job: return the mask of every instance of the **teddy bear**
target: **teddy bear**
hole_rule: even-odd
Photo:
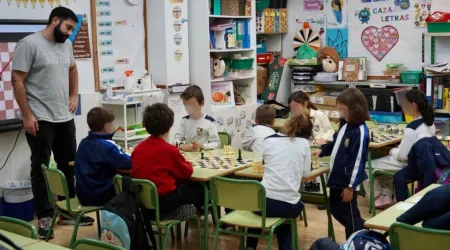
[[[338,52],[332,47],[327,46],[325,47],[321,47],[318,52],[318,56],[319,60],[322,64],[325,72],[331,73],[336,72],[338,71],[338,67],[340,59]]]

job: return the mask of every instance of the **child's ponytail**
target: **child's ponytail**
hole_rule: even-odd
[[[420,113],[424,122],[427,126],[432,126],[434,123],[434,117],[435,117],[433,108],[426,98],[426,97],[423,92],[419,91],[420,90],[412,89],[414,90],[409,90],[405,95],[406,98],[409,102],[414,103],[417,105],[419,113]]]
[[[294,138],[298,136],[301,137],[307,138],[309,139],[312,135],[313,125],[310,118],[308,114],[304,114],[297,116],[293,116],[287,121],[282,129],[282,132],[287,136],[291,138]]]

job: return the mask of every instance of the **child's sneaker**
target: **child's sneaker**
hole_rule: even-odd
[[[45,217],[38,220],[38,235],[39,239],[46,239],[48,233],[50,229],[52,219],[49,217]],[[52,239],[54,237],[53,232],[52,233],[49,239]]]
[[[57,222],[58,225],[74,225],[76,220],[77,219],[71,218],[67,218],[63,216],[60,216]],[[94,222],[95,221],[93,218],[86,216],[82,216],[79,224],[81,226],[91,226]]]

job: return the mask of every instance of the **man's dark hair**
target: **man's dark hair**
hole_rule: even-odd
[[[165,104],[161,103],[157,103],[152,105],[145,108],[143,115],[143,119],[142,123],[148,133],[153,136],[157,137],[169,132],[174,123],[174,112]]]
[[[105,124],[113,122],[115,119],[115,117],[112,111],[106,109],[101,107],[94,107],[88,112],[87,117],[87,122],[89,127],[92,132],[98,132],[102,130],[104,128]]]
[[[49,25],[51,24],[54,17],[58,17],[60,20],[64,20],[64,21],[69,19],[74,21],[77,23],[79,22],[78,18],[75,13],[71,10],[65,7],[60,6],[55,8],[54,8],[50,14],[47,25]]]
[[[195,98],[200,105],[204,100],[204,96],[202,91],[200,87],[196,85],[192,85],[187,88],[186,88],[184,92],[180,95],[181,99],[186,100],[184,101],[191,99],[191,98]]]

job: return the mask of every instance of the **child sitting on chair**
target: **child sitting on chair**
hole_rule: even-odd
[[[157,103],[147,107],[146,108],[143,115],[143,125],[151,136],[142,142],[133,150],[132,157],[132,167],[131,176],[134,178],[150,180],[155,184],[158,190],[160,211],[165,214],[169,214],[175,211],[183,205],[193,204],[199,211],[204,201],[203,188],[200,184],[189,181],[193,171],[192,165],[183,157],[177,147],[167,142],[167,138],[174,121],[174,112],[165,104]]]
[[[220,148],[221,144],[215,123],[215,120],[211,117],[202,113],[202,108],[204,104],[204,97],[201,88],[195,85],[191,85],[181,95],[186,111],[189,114],[182,119],[179,129],[175,135],[175,139],[177,143],[181,143],[180,148],[181,150],[189,152]]]
[[[258,152],[263,152],[263,143],[265,138],[271,135],[275,134],[275,131],[270,127],[273,126],[276,114],[275,113],[275,109],[268,105],[262,105],[256,109],[256,114],[255,125],[244,133],[244,138],[242,143],[243,149],[247,151]]]
[[[115,132],[115,128],[113,124],[115,117],[112,112],[101,107],[95,107],[88,112],[87,117],[87,122],[90,129],[89,135],[80,142],[76,155],[75,164],[76,186],[76,194],[81,204],[85,206],[102,206],[116,195],[113,183],[113,179],[117,172],[117,169],[131,169],[131,160],[130,156],[122,152],[119,147],[112,139]]]

